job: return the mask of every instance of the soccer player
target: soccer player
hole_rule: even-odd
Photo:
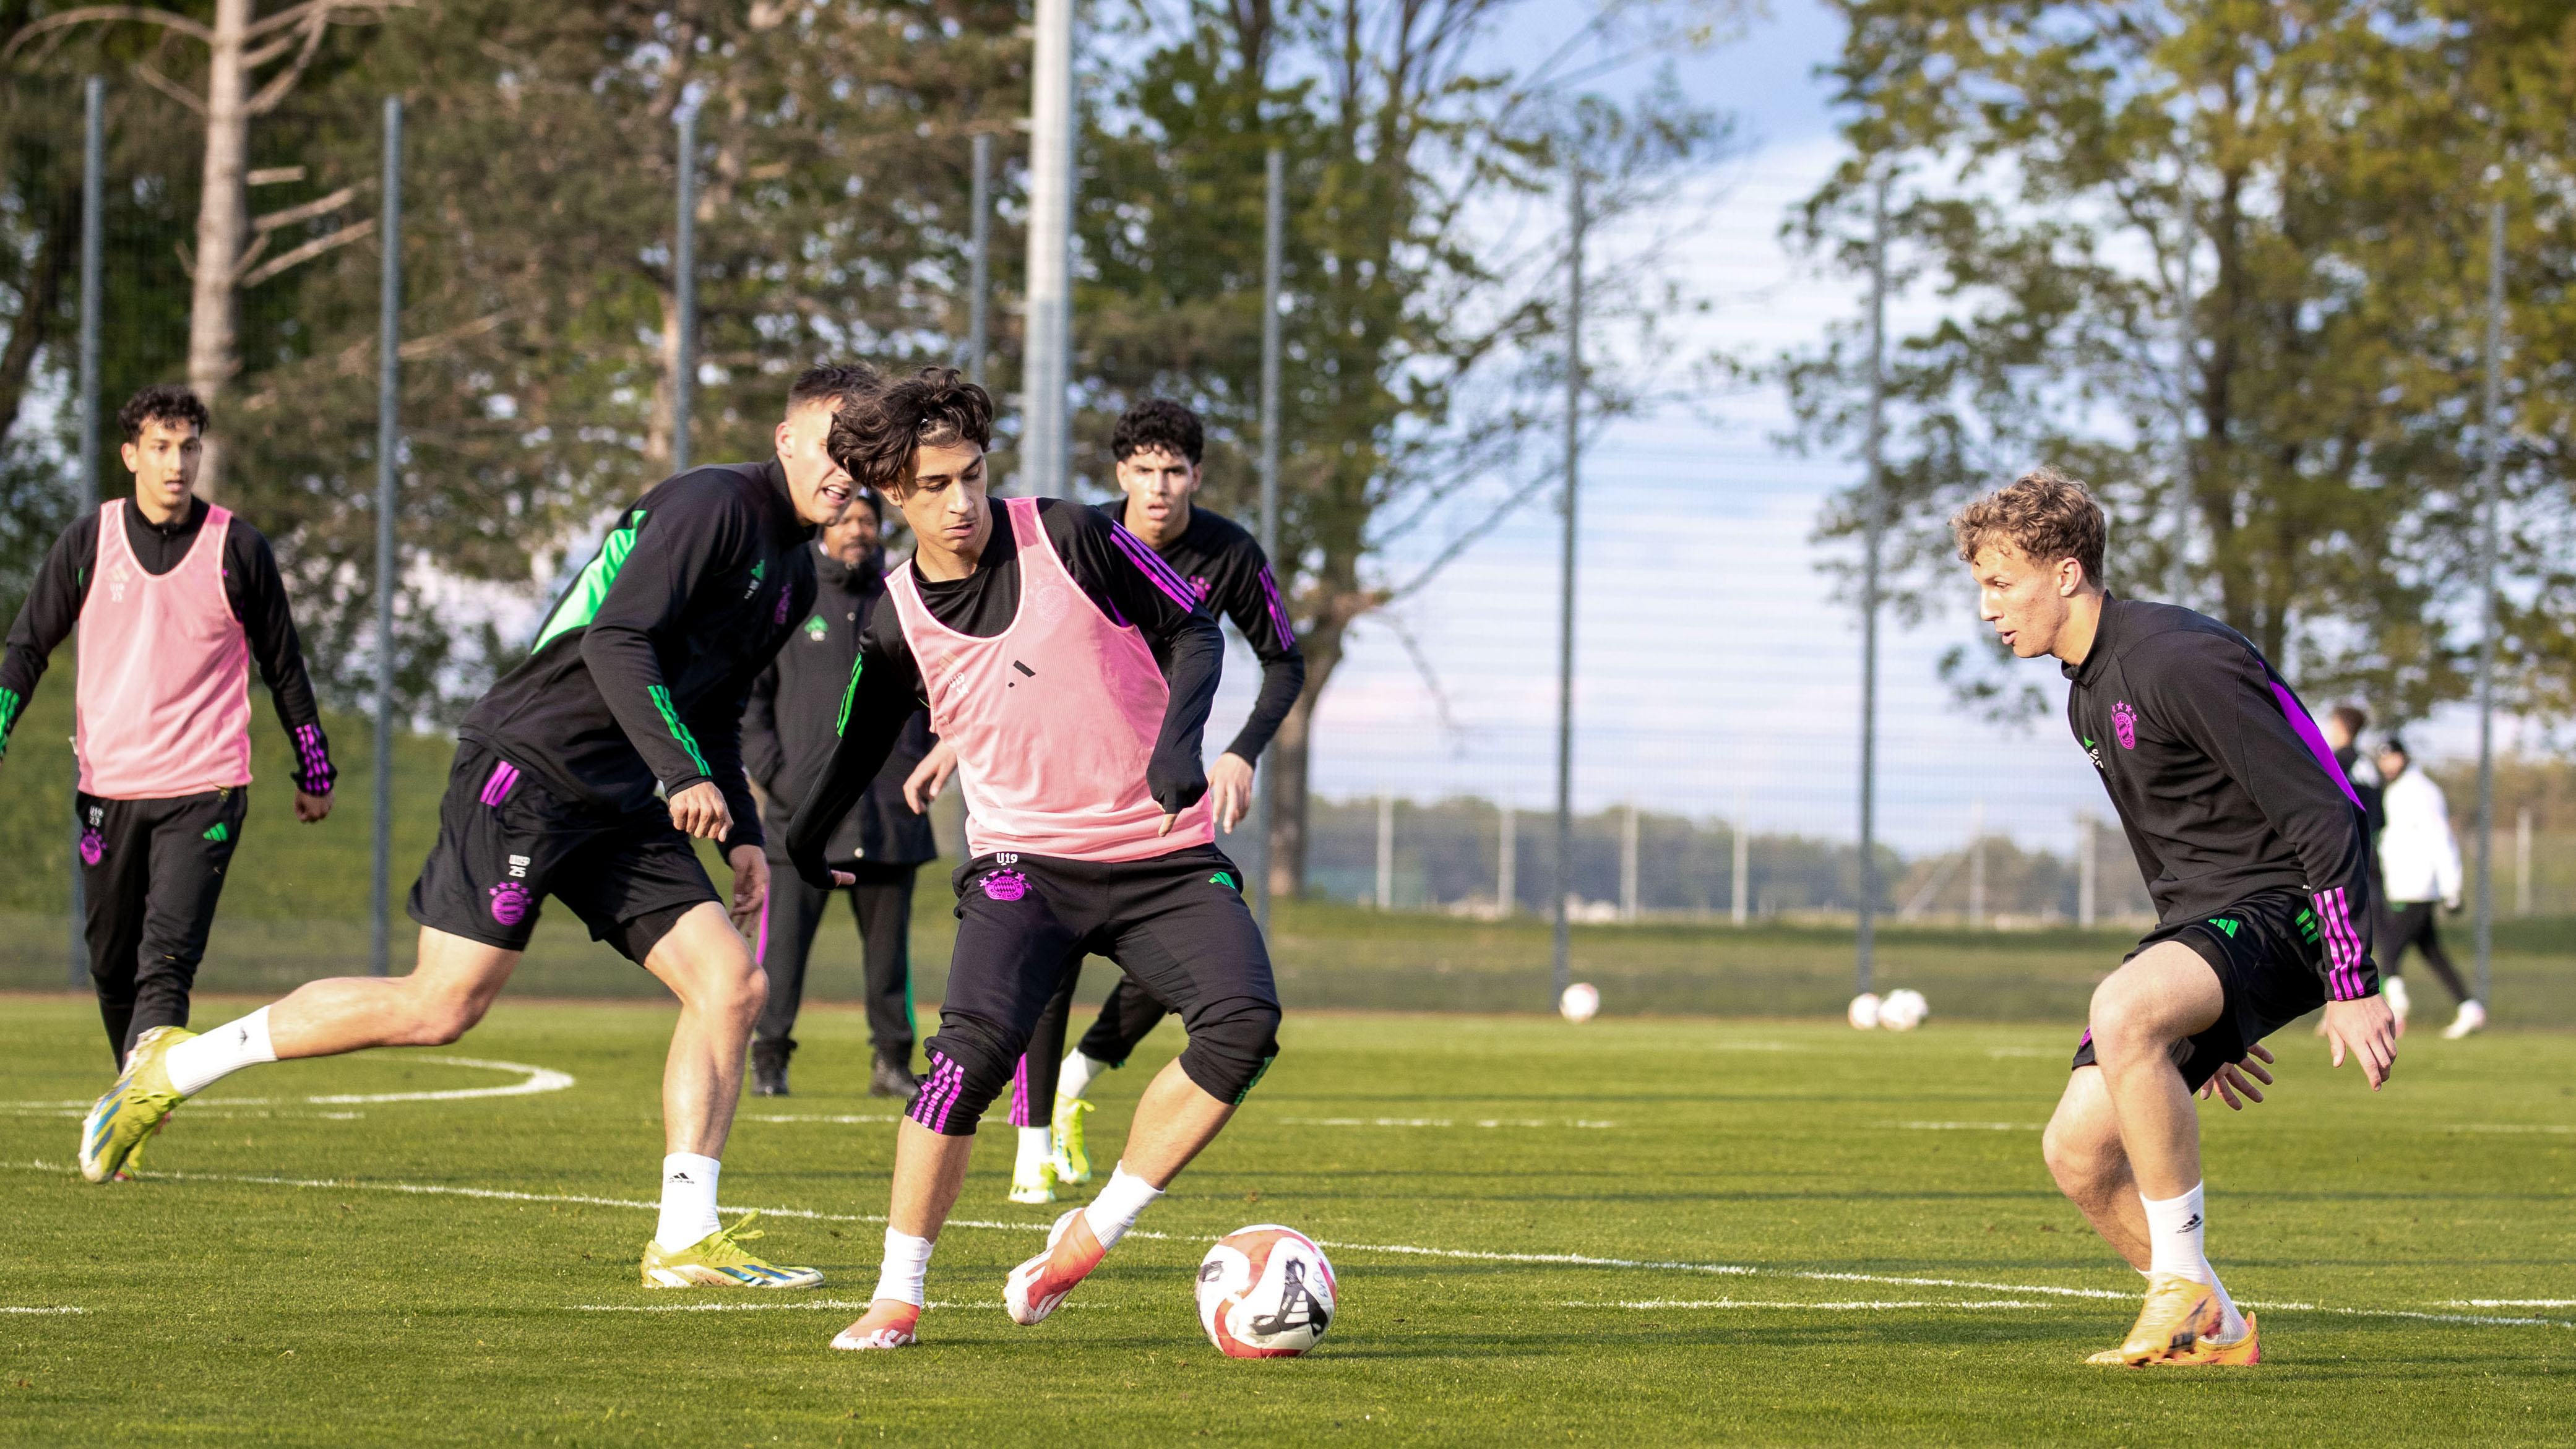
[[[822,447],[836,404],[856,386],[845,369],[813,369],[794,383],[772,462],[701,467],[658,483],[626,510],[543,622],[527,660],[497,683],[464,719],[435,845],[408,900],[420,931],[417,969],[406,977],[324,979],[201,1037],[170,1026],[140,1039],[124,1077],[87,1114],[80,1150],[84,1175],[100,1180],[183,1100],[234,1070],[270,1061],[454,1041],[481,1018],[520,960],[547,894],[563,902],[599,938],[663,981],[681,1002],[662,1087],[666,1140],[660,1220],[641,1257],[643,1285],[814,1286],[818,1272],[765,1264],[742,1246],[754,1234],[717,1224],[717,1177],[765,980],[737,928],[759,917],[767,890],[762,837],[738,746],[749,685],[808,612],[816,589],[809,528],[834,522],[851,501],[854,486]],[[718,841],[734,875],[730,920],[689,839]]]
[[[831,434],[835,460],[898,505],[918,542],[911,562],[895,571],[866,631],[836,756],[790,826],[790,856],[809,883],[831,881],[822,850],[843,813],[864,793],[913,710],[927,703],[933,728],[957,756],[969,808],[968,861],[955,872],[960,927],[924,1089],[900,1124],[883,1265],[869,1312],[832,1341],[840,1349],[891,1349],[915,1342],[931,1248],[961,1189],[979,1118],[1010,1080],[1034,1024],[1066,972],[1087,951],[1109,956],[1183,1016],[1190,1044],[1144,1091],[1119,1165],[1095,1201],[1056,1220],[1045,1250],[1009,1273],[1003,1297],[1016,1323],[1044,1320],[1221,1128],[1274,1059],[1279,1008],[1263,940],[1238,891],[1238,870],[1216,847],[1199,741],[1222,662],[1222,635],[1184,583],[1151,549],[1097,511],[1062,500],[1016,499],[991,507],[985,473],[991,402],[953,369],[933,368],[846,405]]]
[[[1250,807],[1256,761],[1304,687],[1304,661],[1265,555],[1249,531],[1193,501],[1203,482],[1204,427],[1195,412],[1177,402],[1152,398],[1126,411],[1115,426],[1111,446],[1122,497],[1101,506],[1187,581],[1195,598],[1233,620],[1261,663],[1261,684],[1248,719],[1208,773],[1218,827],[1229,832]],[[1026,1203],[1053,1202],[1055,1185],[1088,1183],[1093,1177],[1084,1134],[1088,1085],[1101,1072],[1120,1067],[1169,1009],[1123,973],[1076,1051],[1061,1055],[1079,970],[1078,961],[1047,1005],[1015,1080],[1011,1121],[1020,1131],[1010,1199]],[[1035,1112],[1051,1105],[1050,1122],[1040,1125]]]
[[[2057,1182],[2106,1240],[2149,1279],[2145,1303],[2124,1344],[2089,1361],[2132,1364],[2252,1364],[2260,1359],[2254,1321],[2233,1304],[2204,1255],[2205,1208],[2194,1092],[2261,1101],[2265,1036],[2322,1005],[2334,1064],[2353,1054],[2374,1091],[2391,1073],[2396,1039],[2363,932],[2369,889],[2362,813],[2305,707],[2245,638],[2189,609],[2112,597],[2101,582],[2106,522],[2084,484],[2044,467],[1967,506],[1952,519],[1957,544],[1979,587],[1980,615],[2017,657],[2055,656],[2071,682],[2068,722],[2103,779],[2159,912],[2159,924],[2096,990],[2069,1084],[2044,1134],[2044,1156]]]
[[[2403,740],[2393,736],[2382,744],[2377,763],[2382,779],[2387,825],[2379,841],[2379,861],[2388,886],[2389,924],[2384,972],[2392,998],[2400,981],[2396,974],[2408,947],[2416,949],[2457,1003],[2457,1013],[2443,1037],[2456,1040],[2484,1028],[2486,1009],[2470,993],[2439,938],[2436,926],[2436,908],[2459,910],[2462,879],[2461,857],[2441,788],[2413,761]]]
[[[811,616],[754,684],[743,726],[748,772],[765,793],[771,892],[756,941],[769,992],[752,1041],[753,1092],[765,1096],[787,1096],[789,1063],[810,948],[833,892],[809,886],[787,866],[785,830],[805,786],[818,777],[838,739],[834,727],[859,651],[859,632],[884,589],[880,502],[870,491],[815,541],[818,593]],[[919,1088],[910,1068],[915,1043],[907,946],[917,867],[939,854],[930,822],[904,801],[903,782],[932,746],[925,713],[916,712],[881,774],[827,846],[828,862],[857,881],[846,890],[863,941],[865,997],[874,1057],[869,1094],[911,1100]]]
[[[77,822],[91,969],[113,1062],[121,1066],[141,1035],[189,1021],[193,979],[202,959],[229,863],[242,838],[252,777],[248,672],[254,659],[296,752],[294,815],[310,825],[329,814],[335,776],[282,580],[268,542],[251,524],[193,494],[209,411],[185,388],[157,384],[136,394],[119,410],[122,461],[134,477],[134,493],[75,520],[52,547],[10,632],[0,670],[0,752],[56,649],[78,623],[81,635],[76,686]]]

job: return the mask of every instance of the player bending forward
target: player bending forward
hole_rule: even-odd
[[[2059,1186],[2112,1246],[2150,1279],[2144,1306],[2123,1345],[2090,1358],[2094,1364],[2247,1365],[2260,1360],[2254,1320],[2234,1306],[2205,1256],[2202,1170],[2193,1094],[2263,1100],[2247,1074],[2269,1084],[2261,1038],[2322,1005],[2334,1064],[2353,1054],[2374,1091],[2390,1076],[2395,1032],[2359,923],[2370,919],[2363,814],[2306,709],[2245,638],[2189,609],[2111,597],[2101,583],[2106,523],[2084,484],[2044,467],[1961,510],[1952,526],[1980,590],[1980,613],[2017,657],[2056,656],[2071,682],[2068,721],[2102,776],[2159,911],[2159,925],[2096,990],[2070,1082],[2044,1134],[2044,1156]]]
[[[739,723],[751,683],[807,614],[816,590],[809,526],[835,522],[855,491],[821,446],[838,401],[874,376],[818,367],[796,381],[773,462],[702,467],[657,484],[626,511],[543,624],[528,660],[496,684],[464,719],[435,845],[408,900],[420,931],[417,968],[407,977],[326,979],[200,1037],[170,1027],[138,1044],[125,1076],[88,1114],[81,1161],[93,1180],[113,1170],[183,1099],[243,1066],[378,1047],[451,1043],[480,1020],[517,965],[548,893],[568,905],[593,933],[667,984],[681,1003],[662,1088],[667,1148],[660,1219],[641,1260],[643,1286],[809,1287],[822,1281],[814,1269],[772,1267],[741,1247],[754,1233],[719,1227],[716,1180],[766,982],[734,924],[759,918],[768,888],[760,828],[739,751]],[[735,877],[731,919],[689,843],[692,836],[720,842]]]
[[[899,1130],[883,1266],[870,1311],[832,1341],[838,1349],[898,1348],[915,1342],[930,1251],[961,1189],[979,1119],[1006,1085],[1055,986],[1086,951],[1109,956],[1184,1017],[1189,1047],[1150,1083],[1137,1108],[1122,1161],[1095,1201],[1056,1220],[1045,1250],[1009,1273],[1004,1298],[1014,1322],[1035,1325],[1058,1305],[1226,1122],[1274,1057],[1279,1010],[1263,941],[1235,886],[1238,868],[1215,847],[1199,744],[1222,662],[1222,636],[1182,581],[1138,539],[1094,510],[1066,500],[1011,499],[996,513],[986,498],[990,398],[951,369],[934,368],[844,406],[830,438],[834,460],[898,506],[918,541],[912,560],[894,571],[864,633],[836,754],[789,829],[790,858],[810,883],[836,883],[822,856],[837,821],[864,792],[911,713],[926,702],[936,734],[955,749],[969,807],[969,859],[954,875],[960,921],[938,1034],[925,1043],[930,1072]]]

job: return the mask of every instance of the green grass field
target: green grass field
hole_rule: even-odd
[[[863,1095],[863,1022],[846,1010],[809,1013],[793,1098],[749,1102],[728,1154],[724,1201],[775,1210],[767,1246],[830,1275],[821,1291],[773,1296],[636,1287],[661,1147],[655,1091],[670,1012],[653,1004],[506,1003],[458,1048],[262,1068],[232,1077],[180,1112],[136,1183],[92,1188],[71,1173],[76,1104],[103,1085],[97,1022],[84,1000],[7,997],[0,1186],[12,1251],[0,1276],[0,1442],[1153,1445],[1204,1436],[1251,1443],[2246,1444],[2565,1444],[2576,1431],[2576,1039],[2536,1031],[2406,1043],[2396,1083],[2376,1099],[2294,1028],[2278,1095],[2241,1117],[2208,1110],[2211,1243],[2235,1293],[2261,1313],[2268,1362],[2256,1370],[2100,1371],[2077,1362],[2125,1330],[2136,1286],[2045,1180],[2035,1133],[2064,1077],[2065,1030],[1939,1022],[1909,1037],[1810,1023],[1335,1014],[1291,1016],[1279,1065],[1225,1135],[1055,1319],[1024,1331],[999,1311],[999,1283],[1057,1210],[1005,1204],[1008,1137],[994,1132],[932,1270],[923,1348],[860,1356],[825,1349],[872,1286],[894,1113]],[[1199,1335],[1189,1287],[1207,1241],[1259,1220],[1292,1223],[1331,1245],[1343,1306],[1326,1344],[1300,1361],[1228,1362]],[[563,1090],[455,1101],[382,1098],[516,1084],[526,1074],[438,1060],[452,1055],[568,1073]],[[1174,1033],[1098,1092],[1105,1148]]]

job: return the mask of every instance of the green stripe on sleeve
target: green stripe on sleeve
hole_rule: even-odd
[[[587,626],[596,616],[608,592],[636,544],[638,531],[647,511],[639,508],[632,510],[623,526],[612,531],[549,617],[531,649],[531,654],[539,653],[556,638],[569,631]]]
[[[845,692],[836,723],[836,736],[845,735],[847,723],[854,705],[855,692],[864,668],[863,653],[854,663],[851,677]]]
[[[674,737],[686,750],[700,773],[711,777],[713,773],[689,730],[677,713],[665,686],[648,686],[648,694]]]
[[[5,755],[6,746],[24,702],[20,695],[14,690],[0,689],[0,755]],[[845,719],[848,707],[845,700],[843,711]]]

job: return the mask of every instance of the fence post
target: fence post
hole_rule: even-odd
[[[93,75],[84,84],[85,130],[78,355],[78,514],[95,513],[100,503],[99,454],[102,290],[103,286],[104,79]],[[68,986],[78,989],[88,977],[85,888],[79,847],[83,828],[76,806],[71,819],[69,942]],[[78,760],[74,760],[74,801],[78,798]]]
[[[379,421],[377,442],[376,555],[376,683],[374,705],[374,813],[369,971],[376,976],[389,975],[393,750],[393,693],[395,672],[394,597],[398,574],[396,542],[398,411],[401,280],[401,175],[403,106],[400,97],[388,96],[383,105],[383,127],[379,366]]]
[[[1393,801],[1391,795],[1382,792],[1377,801],[1375,903],[1379,910],[1391,910],[1393,905]]]
[[[1508,799],[1499,803],[1497,899],[1498,916],[1508,918],[1516,913],[1517,897],[1517,833],[1514,809]]]

